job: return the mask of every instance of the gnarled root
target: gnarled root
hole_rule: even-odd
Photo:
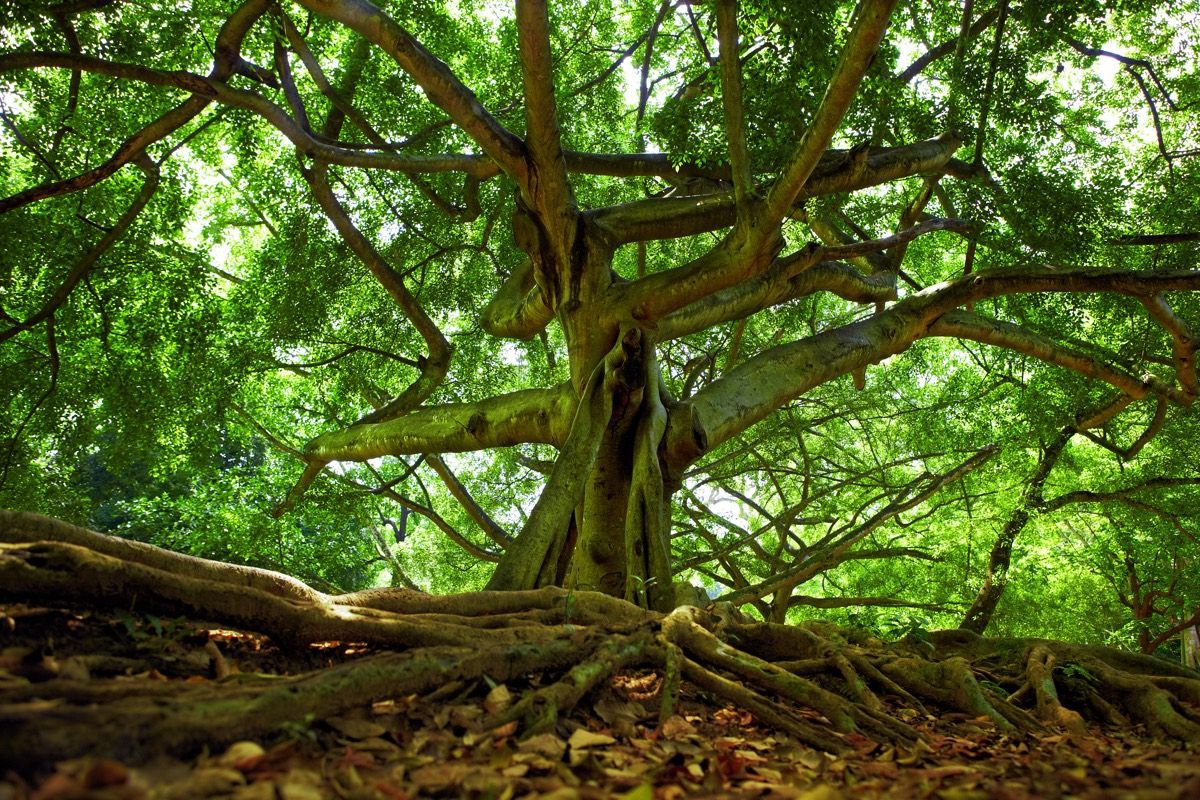
[[[54,675],[0,680],[0,761],[27,769],[86,753],[136,760],[165,751],[180,753],[270,734],[289,724],[339,715],[359,706],[400,696],[423,695],[434,704],[448,685],[465,694],[486,680],[532,686],[486,722],[494,727],[518,721],[524,734],[551,729],[621,670],[645,666],[661,672],[659,723],[676,712],[684,686],[749,711],[758,721],[813,747],[836,754],[851,748],[855,735],[904,745],[922,735],[903,720],[947,708],[990,720],[997,730],[1016,737],[1054,725],[1082,734],[1090,721],[1105,724],[1143,723],[1153,734],[1200,743],[1200,676],[1191,670],[1120,651],[1037,640],[984,639],[958,630],[888,646],[864,634],[824,625],[794,626],[751,622],[731,609],[681,607],[664,616],[600,594],[551,588],[520,592],[487,592],[438,597],[402,590],[377,590],[337,596],[325,595],[282,575],[185,557],[29,515],[0,512],[0,600],[73,608],[86,606],[165,615],[184,615],[258,632],[300,653],[320,641],[360,642],[374,653],[353,661],[287,678],[234,675],[203,683],[145,683]]]

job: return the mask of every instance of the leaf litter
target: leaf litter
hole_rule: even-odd
[[[988,718],[962,714],[924,715],[897,707],[923,734],[911,747],[880,743],[856,733],[845,737],[851,749],[840,757],[819,752],[763,726],[746,710],[713,703],[703,692],[685,688],[677,713],[660,722],[655,701],[661,678],[650,670],[621,673],[551,730],[524,736],[515,721],[489,730],[485,720],[510,707],[521,686],[450,684],[428,695],[394,697],[362,707],[357,713],[290,724],[266,741],[238,741],[220,750],[129,764],[96,756],[59,762],[50,770],[28,771],[18,764],[0,764],[0,800],[191,800],[201,798],[240,800],[403,800],[420,797],[665,800],[680,798],[778,798],[804,800],[859,798],[934,798],[938,800],[1020,800],[1024,798],[1127,798],[1135,800],[1200,797],[1200,755],[1175,743],[1158,742],[1136,727],[1014,738],[999,732]],[[296,652],[279,650],[261,636],[185,622],[142,621],[94,612],[4,608],[22,621],[20,637],[10,631],[0,642],[0,688],[49,680],[111,681],[130,689],[179,681],[236,685],[238,674],[290,675],[357,658],[369,651],[359,646],[330,643]]]

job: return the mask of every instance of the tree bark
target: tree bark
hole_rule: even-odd
[[[1019,504],[1012,514],[992,547],[983,584],[958,627],[982,635],[990,623],[1007,584],[1008,574],[1011,563],[1013,545],[1030,520],[1044,504],[1044,485],[1064,447],[1076,431],[1075,426],[1067,426],[1060,431],[1052,442],[1043,450],[1037,467]]]

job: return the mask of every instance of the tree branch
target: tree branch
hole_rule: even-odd
[[[413,37],[380,9],[365,0],[300,0],[300,5],[312,11],[335,20],[354,30],[389,54],[417,83],[431,101],[440,108],[498,164],[502,170],[522,185],[526,183],[525,147],[518,137],[506,129],[481,105],[476,97],[457,77],[446,64],[431,54]]]
[[[667,316],[659,322],[656,337],[660,342],[679,338],[724,322],[745,318],[761,310],[822,291],[827,291],[852,302],[873,303],[896,299],[895,277],[886,273],[864,276],[849,264],[826,260],[797,272],[797,266],[807,265],[806,259],[789,263],[789,259],[780,259],[776,266],[756,277],[714,294]]]
[[[208,106],[210,99],[197,96],[170,110],[126,139],[109,159],[97,167],[72,177],[35,186],[0,200],[0,214],[37,201],[85,189],[107,179],[125,165],[134,161],[143,154],[149,145],[162,139],[195,117]],[[268,8],[270,0],[246,0],[226,21],[218,35],[215,48],[216,56],[208,80],[221,84],[232,75],[241,62],[240,45],[250,28]],[[0,72],[7,69],[47,65],[51,66],[82,67],[90,58],[69,54],[47,54],[61,56],[63,64],[40,64],[35,53],[16,53],[0,57]]]
[[[617,245],[640,241],[689,236],[713,231],[733,225],[736,218],[736,202],[732,190],[705,195],[657,198],[597,209],[589,213]],[[941,172],[951,163],[951,156],[960,144],[953,134],[945,134],[937,138],[899,147],[858,152],[865,159],[856,162],[847,150],[832,150],[825,153],[798,195],[797,200],[867,188],[914,175]]]
[[[409,174],[434,173],[456,171],[481,179],[496,176],[496,166],[488,158],[458,154],[420,155],[399,155],[389,152],[369,152],[327,142],[307,131],[282,107],[253,91],[232,88],[221,82],[184,71],[164,71],[92,57],[41,51],[0,55],[0,71],[46,66],[83,69],[88,71],[192,92],[196,97],[160,118],[127,141],[110,161],[83,176],[34,188],[0,201],[0,213],[36,200],[94,185],[131,159],[128,148],[130,142],[137,142],[141,149],[166,135],[191,119],[212,101],[251,111],[270,123],[304,154],[323,162],[346,166],[383,169]],[[185,118],[179,110],[200,103]]]
[[[999,320],[986,319],[964,311],[948,312],[929,327],[929,335],[945,336],[976,341],[1017,351],[1055,365],[1065,367],[1088,377],[1103,380],[1133,398],[1140,399],[1151,393],[1162,395],[1182,404],[1186,404],[1181,392],[1149,374],[1137,377],[1103,363],[1084,353],[1070,349],[1048,338],[1017,325]]]
[[[530,339],[544,329],[555,313],[549,306],[541,289],[536,285],[532,260],[526,259],[504,282],[496,294],[481,313],[481,325],[486,332],[495,336],[525,340]]]
[[[739,218],[749,221],[745,216],[749,211],[747,203],[752,187],[743,116],[742,81],[738,36],[736,0],[716,0],[716,11],[719,45],[720,71],[725,129],[734,188],[735,203],[738,209]]]
[[[393,300],[422,337],[429,351],[429,357],[421,363],[420,374],[407,388],[382,408],[364,417],[360,422],[369,423],[384,421],[405,413],[422,403],[441,385],[449,368],[451,356],[451,348],[441,331],[405,286],[402,278],[375,249],[355,225],[330,188],[326,168],[322,165],[302,171],[324,213],[334,225],[348,246],[383,286]]]
[[[507,548],[511,543],[512,539],[473,498],[466,488],[441,457],[435,454],[425,454],[425,460],[442,481],[451,494],[486,535],[501,548]]]
[[[786,168],[773,185],[767,197],[762,228],[757,237],[761,246],[787,215],[829,144],[849,107],[885,33],[895,0],[863,0],[858,9],[858,17],[843,49],[841,57],[814,118],[806,128]]]
[[[136,157],[136,163],[146,177],[142,189],[113,227],[90,249],[77,261],[58,288],[39,310],[22,322],[0,332],[1,343],[49,318],[64,304],[80,281],[84,279],[99,260],[125,233],[141,213],[158,188],[160,176],[159,165],[142,152]]]
[[[305,447],[305,458],[327,462],[332,460],[363,461],[382,456],[424,453],[464,452],[534,442],[559,446],[564,440],[576,399],[568,383],[550,389],[531,389],[500,395],[475,402],[420,407],[401,417],[384,422],[358,425],[317,437]]]
[[[1093,503],[1100,504],[1127,499],[1136,494],[1160,489],[1193,486],[1200,486],[1200,477],[1193,478],[1167,477],[1155,477],[1127,487],[1106,492],[1096,492],[1084,490],[1073,491],[1059,496],[1045,502],[1044,508],[1047,512],[1058,510],[1068,505],[1083,503]]]
[[[526,134],[529,161],[528,180],[520,184],[526,193],[530,207],[538,212],[544,224],[559,233],[563,232],[564,213],[575,206],[567,180],[554,89],[547,5],[545,0],[517,0],[517,29],[525,100]]]
[[[817,597],[801,595],[793,595],[788,599],[788,608],[803,606],[825,609],[855,607],[877,607],[910,608],[938,612],[945,612],[950,610],[947,605],[912,602],[896,598],[872,597]]]
[[[898,302],[879,315],[768,350],[745,361],[672,410],[665,445],[669,460],[680,468],[817,385],[906,350],[917,339],[927,335],[938,318],[967,303],[1004,295],[1040,292],[1114,292],[1139,298],[1167,291],[1193,291],[1200,288],[1200,271],[1176,270],[1153,271],[1027,267],[980,272],[937,285]],[[1160,393],[1177,403],[1186,403],[1185,394],[1155,377],[1136,378],[1050,342],[1036,342],[1014,332],[1013,342],[1065,365],[1076,364],[1088,374],[1098,377],[1137,397]],[[959,320],[966,335],[1008,337],[1007,328],[988,335],[988,327],[969,314],[949,318],[940,335],[950,335],[951,320]]]
[[[956,38],[944,42],[931,49],[917,59],[908,67],[895,75],[895,80],[906,84],[927,68],[932,63],[954,52],[959,43]],[[997,6],[980,15],[969,28],[968,38],[975,38],[990,26],[997,18],[1000,10]]]
[[[1195,357],[1197,342],[1186,322],[1178,316],[1164,298],[1157,294],[1152,296],[1139,298],[1149,313],[1168,333],[1172,339],[1174,360],[1176,375],[1186,399],[1189,403],[1196,398],[1198,391]]]
[[[828,544],[819,548],[795,565],[754,585],[739,589],[717,599],[739,605],[768,595],[785,586],[797,586],[815,575],[841,563],[850,547],[864,538],[897,515],[918,506],[943,488],[982,465],[1000,450],[994,444],[983,448],[943,475],[925,475],[913,482],[897,497],[861,524],[847,531]],[[922,480],[926,484],[918,491],[912,492]]]

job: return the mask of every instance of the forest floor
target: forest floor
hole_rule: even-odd
[[[1089,728],[1089,736],[1047,732],[1016,739],[998,732],[990,719],[961,714],[919,715],[897,701],[888,710],[921,732],[913,745],[893,745],[850,734],[853,751],[834,757],[779,735],[747,713],[685,686],[676,714],[659,725],[657,711],[658,674],[636,670],[619,673],[548,732],[521,739],[514,723],[489,731],[481,723],[531,686],[454,682],[425,695],[397,696],[362,708],[352,715],[286,725],[272,737],[240,741],[217,752],[154,754],[122,761],[95,756],[44,765],[0,764],[0,800],[76,800],[82,798],[237,798],[241,800],[394,800],[423,797],[669,800],[676,798],[936,798],[946,800],[985,798],[1200,798],[1200,755],[1177,743],[1153,740],[1140,728]],[[186,620],[113,612],[70,610],[0,604],[0,690],[48,681],[109,682],[117,694],[169,692],[171,683],[237,684],[237,675],[293,675],[359,659],[378,650],[335,641],[285,652],[262,636]],[[5,737],[5,706],[0,704],[0,738]],[[819,723],[819,714],[796,710]]]

